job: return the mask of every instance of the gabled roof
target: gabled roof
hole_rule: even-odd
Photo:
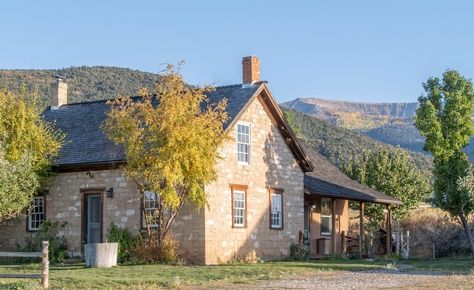
[[[85,168],[115,165],[125,163],[125,156],[122,147],[109,140],[101,129],[101,125],[104,123],[109,106],[106,100],[70,104],[64,105],[55,110],[47,109],[43,114],[44,119],[66,134],[65,143],[61,149],[59,155],[54,162],[56,169],[60,171],[65,170],[74,170]],[[216,87],[214,91],[208,93],[209,102],[215,103],[226,98],[227,102],[226,110],[229,117],[223,128],[228,130],[252,101],[260,95],[262,95],[287,143],[304,171],[312,170],[311,165],[293,133],[282,117],[283,115],[264,82],[260,82],[252,85],[235,85]]]
[[[308,145],[305,144],[304,146],[311,162],[314,164],[314,171],[306,173],[304,179],[305,193],[311,196],[316,196],[336,198],[367,202],[386,204],[403,204],[400,200],[396,199],[376,190],[372,189],[353,180],[343,173],[339,169],[323,156],[314,150],[311,150]]]

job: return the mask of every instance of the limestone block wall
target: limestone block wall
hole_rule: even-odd
[[[253,258],[272,259],[287,256],[292,242],[297,242],[299,231],[303,231],[304,225],[304,213],[303,172],[277,128],[272,123],[261,100],[257,98],[241,116],[240,121],[251,123],[251,159],[249,165],[240,165],[237,161],[237,140],[228,141],[220,152],[224,158],[217,164],[218,176],[216,181],[206,187],[210,208],[205,210],[205,233],[206,237],[205,252],[205,262],[209,264],[224,263],[234,258]],[[247,228],[232,228],[232,211],[231,184],[247,186]],[[270,229],[269,213],[270,207],[269,188],[283,189],[283,208],[284,220],[283,229]],[[237,133],[236,125],[230,131],[231,136],[236,140]]]
[[[110,224],[114,223],[123,228],[127,228],[133,233],[137,233],[140,228],[141,201],[139,192],[135,183],[126,176],[125,172],[119,169],[113,170],[86,171],[54,174],[46,185],[49,192],[46,196],[46,218],[51,221],[66,222],[66,226],[63,233],[67,238],[69,250],[76,254],[80,254],[82,243],[81,239],[82,207],[82,199],[83,193],[92,191],[102,193],[103,203],[103,241],[105,237]],[[26,225],[26,215],[15,219],[4,222],[0,227],[0,247],[7,249],[16,248],[16,244],[23,244],[26,237],[33,235],[35,233],[28,233]],[[106,196],[104,191],[112,187],[114,194],[112,198]]]

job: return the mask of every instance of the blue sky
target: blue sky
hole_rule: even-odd
[[[397,0],[393,1],[195,1],[3,1],[0,5],[0,68],[58,68],[83,65],[104,65],[125,67],[153,72],[160,71],[165,63],[187,62],[182,71],[189,83],[221,85],[241,82],[241,57],[256,54],[261,60],[261,78],[269,81],[273,93],[280,102],[299,97],[309,97],[372,102],[395,101],[415,101],[422,92],[421,83],[431,76],[439,76],[448,68],[456,69],[469,78],[474,78],[474,1]]]

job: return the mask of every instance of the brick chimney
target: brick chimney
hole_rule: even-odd
[[[53,80],[51,84],[51,109],[53,110],[57,110],[61,106],[67,104],[67,85],[66,80],[64,77],[58,76],[53,76]]]
[[[255,56],[247,56],[242,59],[243,84],[246,85],[252,84],[256,82],[260,81],[260,60]]]

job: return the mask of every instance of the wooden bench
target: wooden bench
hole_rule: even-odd
[[[0,257],[15,258],[42,258],[42,270],[41,274],[0,274],[0,278],[16,278],[37,279],[41,279],[41,285],[43,289],[47,289],[49,286],[49,264],[48,253],[49,241],[42,241],[42,252],[0,252]]]

